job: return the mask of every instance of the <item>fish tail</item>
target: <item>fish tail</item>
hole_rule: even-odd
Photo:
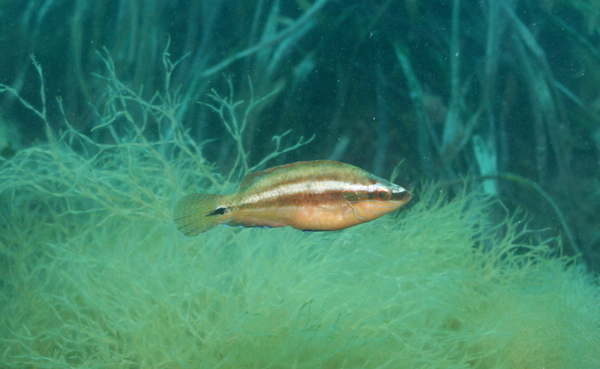
[[[218,202],[221,195],[211,194],[204,194],[194,193],[186,196],[179,200],[175,206],[173,220],[178,231],[188,237],[192,237],[204,232],[220,224],[222,216],[225,212],[226,208],[219,207]]]

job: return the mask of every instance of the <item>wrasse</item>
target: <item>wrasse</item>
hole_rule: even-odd
[[[204,232],[220,224],[245,227],[282,227],[287,226],[306,231],[324,231],[339,230],[370,221],[401,207],[411,199],[411,194],[405,189],[349,164],[325,160],[298,162],[271,168],[264,171],[252,173],[245,176],[237,193],[227,195],[209,194],[190,194],[179,200],[174,209],[174,222],[178,230],[185,236],[192,237]]]

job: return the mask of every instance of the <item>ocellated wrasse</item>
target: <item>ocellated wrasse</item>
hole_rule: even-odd
[[[174,212],[174,222],[178,230],[184,235],[190,237],[195,236],[220,224],[245,227],[282,227],[287,226],[306,231],[326,231],[339,230],[370,221],[401,207],[411,199],[411,194],[404,188],[376,176],[364,170],[349,164],[325,160],[298,162],[275,167],[263,171],[248,174],[243,180],[237,193],[224,195],[214,194],[190,194],[177,201]]]

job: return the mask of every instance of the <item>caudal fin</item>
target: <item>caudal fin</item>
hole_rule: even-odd
[[[192,237],[204,232],[212,228],[220,223],[221,216],[225,213],[225,208],[219,208],[217,204],[220,196],[215,194],[199,194],[197,193],[188,195],[179,200],[175,206],[173,219],[177,229],[184,235],[188,237]]]

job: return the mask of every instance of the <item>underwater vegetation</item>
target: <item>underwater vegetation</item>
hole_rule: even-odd
[[[43,66],[46,77],[48,125],[56,131],[62,128],[63,112],[72,126],[100,143],[113,143],[113,135],[94,128],[102,123],[92,106],[101,106],[108,97],[104,80],[93,75],[102,74],[104,66],[97,51],[107,50],[114,59],[115,72],[126,85],[150,102],[166,83],[179,98],[176,118],[194,141],[204,143],[206,158],[224,173],[237,166],[238,142],[246,145],[253,166],[271,153],[271,146],[262,144],[292,129],[296,137],[314,137],[311,146],[302,146],[269,163],[269,167],[299,161],[325,159],[351,163],[385,179],[400,160],[404,164],[397,182],[406,183],[434,180],[454,183],[465,176],[488,176],[484,191],[500,197],[509,209],[525,208],[532,217],[531,223],[545,237],[563,236],[566,254],[579,255],[590,271],[600,272],[600,88],[600,2],[594,0],[354,0],[350,2],[327,0],[205,0],[101,1],[75,0],[4,0],[0,2],[0,83],[8,85],[29,101],[38,101],[36,78],[29,57],[32,53]],[[30,118],[20,101],[10,94],[0,94],[0,121],[18,122],[15,134],[23,140],[3,139],[0,127],[0,156],[9,157],[21,148],[46,140],[44,123]],[[253,95],[267,97],[248,114],[246,128],[237,141],[228,140],[230,133],[213,109],[222,105],[203,98],[212,91],[226,92],[229,83],[235,87],[237,101],[250,101]],[[551,204],[516,180],[512,173],[539,185],[553,200],[563,215],[557,216]],[[148,140],[169,136],[170,125],[165,121],[149,122]],[[179,65],[165,81],[162,56],[166,48]],[[116,134],[129,131],[118,123],[113,126]],[[293,136],[279,137],[285,147]],[[61,96],[60,104],[52,97]]]
[[[48,142],[17,151],[11,158],[0,158],[0,362],[4,368],[63,368],[67,367],[130,368],[471,368],[483,369],[596,368],[600,365],[600,289],[593,277],[570,257],[560,256],[560,239],[542,239],[523,225],[522,214],[506,215],[500,223],[488,215],[499,202],[463,190],[450,199],[443,188],[431,183],[415,191],[420,201],[404,211],[338,232],[303,233],[288,227],[268,230],[219,227],[193,238],[182,237],[172,223],[171,213],[176,201],[185,193],[203,191],[218,193],[230,190],[233,183],[203,156],[203,146],[190,139],[177,119],[177,105],[166,90],[149,103],[117,80],[109,58],[104,58],[109,71],[105,78],[109,99],[97,110],[101,123],[92,131],[99,137],[111,137],[113,141],[96,139],[73,128],[67,117],[61,130],[52,129],[46,121],[43,84],[41,89],[42,105],[29,104],[30,111],[44,122]],[[170,128],[150,141],[146,132],[156,119]],[[242,151],[239,167],[249,167]]]

